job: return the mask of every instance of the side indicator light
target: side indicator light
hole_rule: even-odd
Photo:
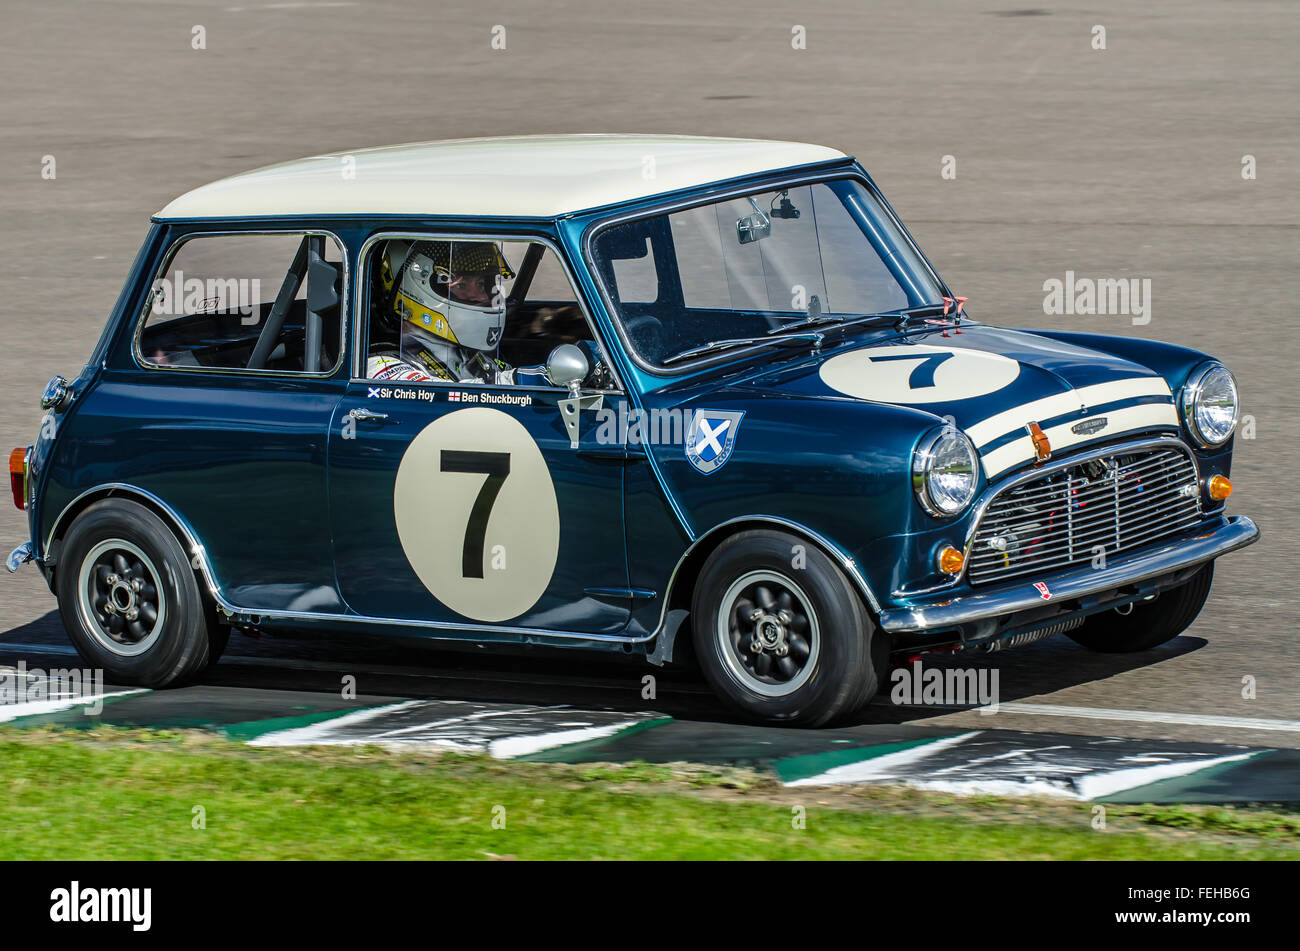
[[[950,546],[942,549],[938,554],[937,563],[941,572],[955,576],[960,574],[964,565],[964,554],[959,550]]]
[[[1233,490],[1233,486],[1227,477],[1220,475],[1215,475],[1209,480],[1208,487],[1208,493],[1211,499],[1218,501],[1226,500],[1231,494]]]
[[[9,458],[9,470],[13,501],[17,509],[24,510],[26,506],[27,448],[16,448],[11,451]]]

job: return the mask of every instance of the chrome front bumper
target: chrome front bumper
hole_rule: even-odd
[[[1009,615],[1124,587],[1210,561],[1224,554],[1250,545],[1259,538],[1259,529],[1249,517],[1233,516],[1178,536],[1172,536],[1151,547],[1114,560],[1102,569],[1083,568],[1063,573],[1050,572],[1040,577],[1028,576],[1024,580],[957,595],[936,595],[908,606],[884,610],[880,614],[881,628],[892,633],[938,630]],[[1034,586],[1035,582],[1044,584],[1050,597]]]

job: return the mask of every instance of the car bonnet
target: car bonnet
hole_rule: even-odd
[[[959,326],[944,322],[921,332],[860,339],[847,349],[838,347],[817,360],[776,368],[747,380],[743,386],[800,395],[907,406],[946,418],[966,433],[978,450],[988,479],[1040,457],[1031,424],[1042,430],[1053,453],[1080,445],[1140,431],[1178,429],[1173,396],[1165,380],[1149,368],[1107,353],[1058,341],[1027,332],[966,323]]]

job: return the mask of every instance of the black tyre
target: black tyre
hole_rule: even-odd
[[[1092,615],[1076,630],[1067,635],[1077,642],[1094,651],[1105,653],[1127,653],[1151,649],[1179,635],[1196,619],[1208,597],[1213,579],[1213,563],[1209,563],[1198,573],[1177,587],[1165,591],[1152,600],[1133,603],[1127,613],[1120,613],[1123,608]]]
[[[794,536],[776,531],[751,529],[726,540],[710,557],[699,577],[693,597],[692,622],[695,649],[702,671],[717,694],[733,707],[756,720],[817,727],[861,708],[876,692],[888,659],[886,638],[876,633],[870,616],[848,577],[818,548]]]
[[[161,688],[200,673],[216,654],[209,630],[209,613],[187,555],[169,527],[147,508],[129,500],[107,499],[91,506],[74,521],[65,539],[57,568],[56,589],[62,621],[75,647],[89,666],[103,669],[107,680],[121,684]]]

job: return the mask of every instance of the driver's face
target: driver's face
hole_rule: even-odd
[[[493,274],[470,274],[453,276],[446,285],[448,296],[453,300],[470,304],[485,305],[491,302],[495,285]]]

